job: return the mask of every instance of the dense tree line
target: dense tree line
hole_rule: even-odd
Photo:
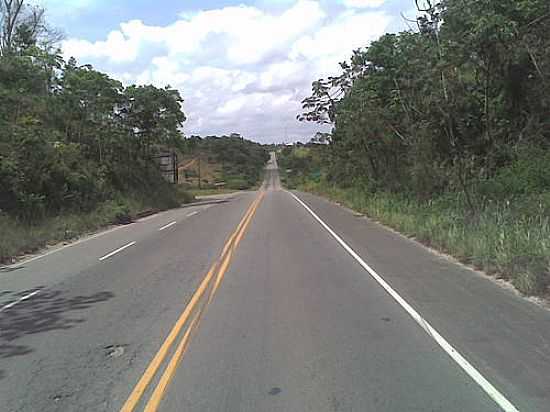
[[[181,106],[182,98],[176,90],[151,86],[125,86],[89,65],[80,65],[73,59],[64,62],[56,45],[61,36],[46,25],[42,8],[28,5],[22,0],[3,0],[0,10],[0,212],[32,220],[67,210],[74,211],[90,210],[103,200],[111,198],[117,193],[141,193],[153,197],[161,191],[173,190],[163,181],[153,158],[158,149],[181,146],[182,136],[179,129],[185,119]]]
[[[488,200],[550,190],[550,57],[550,3],[546,0],[460,0],[426,1],[416,0],[420,15],[416,23],[418,30],[383,36],[365,49],[356,50],[348,62],[341,63],[342,74],[313,82],[311,96],[303,101],[304,112],[298,119],[333,124],[327,178],[342,185],[362,185],[372,191],[381,190],[403,193],[426,199],[451,191],[462,194],[465,206],[474,214]]]
[[[192,136],[186,140],[186,150],[206,158],[208,160],[219,165],[221,169],[221,179],[227,188],[234,189],[247,189],[257,185],[262,177],[262,171],[269,157],[266,147],[258,143],[246,139],[235,133],[228,136],[207,136],[203,138],[199,136]]]

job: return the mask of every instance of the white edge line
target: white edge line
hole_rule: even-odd
[[[163,226],[158,229],[160,231],[164,230],[176,224],[177,222],[178,221],[173,221]]]
[[[80,244],[100,237],[121,229],[129,228],[134,225],[120,225],[92,235],[86,236],[75,241],[62,246],[51,250],[39,255],[33,256],[13,264],[1,266],[7,268],[18,268],[36,260],[43,258],[50,255]],[[138,223],[144,222],[151,219],[159,216],[167,212],[162,212],[145,217],[135,221]],[[186,216],[188,217],[198,213],[200,211],[196,211]],[[212,206],[209,205],[205,207],[204,206],[203,211]]]
[[[19,303],[29,299],[34,296],[40,292],[40,290],[36,290],[24,296],[23,296],[15,301],[12,302],[1,307],[0,308],[0,312],[1,312],[10,308],[14,306]]]
[[[100,258],[98,259],[101,261],[102,261],[122,251],[127,248],[136,244],[135,240],[115,250]]]
[[[498,405],[505,412],[520,412],[517,408],[501,393],[471,364],[410,305],[348,245],[323,221],[300,199],[294,194],[287,191],[290,195],[310,213],[336,240],[386,291],[416,322],[419,326],[423,328],[427,334],[433,338],[436,342]]]
[[[199,213],[199,211],[194,211],[190,213],[185,216],[187,217],[193,216]]]
[[[118,230],[130,227],[132,225],[120,225],[112,228],[89,236],[84,237],[75,241],[54,249],[42,254],[28,258],[14,264],[5,266],[5,267],[10,268],[17,268],[25,265],[31,262],[61,251],[66,249],[80,244],[100,237]]]

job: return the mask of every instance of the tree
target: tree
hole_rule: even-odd
[[[149,154],[154,146],[163,145],[179,145],[184,143],[179,130],[186,118],[180,107],[183,101],[177,90],[172,89],[168,86],[162,89],[150,86],[130,86],[125,91],[125,97],[124,116],[127,127],[135,136],[137,145],[144,154]]]
[[[346,184],[360,180],[372,188],[411,193],[426,198],[451,190],[461,191],[472,215],[480,207],[479,198],[474,193],[479,183],[493,177],[517,157],[521,147],[540,146],[547,147],[550,142],[550,125],[547,114],[550,107],[550,60],[546,51],[550,45],[550,6],[545,0],[448,0],[442,1],[418,0],[418,31],[384,35],[365,48],[354,51],[349,62],[341,63],[342,73],[338,76],[318,80],[313,83],[311,96],[303,100],[303,113],[298,116],[299,120],[332,124],[331,169],[329,175]]]
[[[162,89],[151,86],[131,86],[126,88],[118,81],[88,65],[80,65],[72,58],[65,62],[55,44],[55,32],[45,22],[43,9],[25,3],[21,0],[0,0],[1,31],[0,36],[0,116],[0,212],[20,217],[28,221],[69,210],[87,210],[119,194],[150,195],[166,188],[164,192],[175,203],[176,193],[173,188],[167,188],[153,157],[156,151],[175,147],[182,148],[183,140],[180,128],[185,118],[181,107],[182,99],[178,92],[168,87]]]
[[[105,74],[95,70],[89,65],[77,66],[75,61],[71,60],[66,65],[59,82],[60,88],[55,95],[56,105],[60,110],[55,114],[58,122],[64,124],[64,130],[67,141],[78,143],[85,147],[90,156],[94,156],[101,165],[105,156],[109,156],[111,134],[117,127],[116,108],[122,104],[124,100],[122,84],[118,81],[110,78]]]
[[[19,54],[32,47],[39,45],[44,49],[49,50],[61,40],[63,36],[61,32],[48,26],[45,20],[45,12],[44,8],[34,5],[26,4],[25,0],[0,0],[0,55]]]

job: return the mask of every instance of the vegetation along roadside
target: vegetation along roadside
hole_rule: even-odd
[[[236,136],[204,138],[186,138],[180,130],[186,117],[182,109],[183,100],[178,91],[168,86],[158,88],[152,85],[125,85],[86,64],[82,65],[73,58],[64,60],[59,45],[63,37],[58,30],[48,26],[43,7],[23,0],[2,3],[0,10],[0,161],[0,264],[12,262],[17,255],[31,253],[49,244],[72,239],[113,223],[126,223],[143,211],[167,209],[194,200],[186,185],[169,183],[160,172],[159,154],[176,153],[182,157],[196,149],[209,161],[222,163],[221,172],[229,188],[247,188],[257,183],[267,153],[258,145]]]
[[[418,30],[384,35],[367,48],[356,50],[349,61],[341,63],[342,74],[313,82],[311,95],[304,100],[299,120],[328,124],[333,128],[325,146],[317,139],[310,145],[282,148],[279,160],[287,186],[316,192],[337,200],[429,245],[444,251],[476,267],[510,280],[523,294],[548,296],[550,284],[550,56],[550,15],[547,0],[448,0],[416,3],[419,7]]]
[[[282,181],[287,188],[305,191],[326,197],[384,224],[428,246],[453,256],[462,262],[487,273],[509,281],[523,294],[549,297],[548,290],[548,267],[550,259],[550,193],[532,195],[510,201],[489,201],[473,216],[465,212],[467,203],[460,192],[450,192],[428,199],[421,199],[407,194],[373,190],[360,184],[342,185],[329,179],[325,168],[311,158],[319,156],[316,152],[326,149],[317,147],[302,147],[297,162],[295,149],[286,148],[279,155],[279,164],[282,170]]]

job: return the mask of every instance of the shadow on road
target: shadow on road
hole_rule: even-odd
[[[113,293],[106,291],[100,292],[87,296],[81,296],[67,297],[63,296],[64,292],[52,290],[41,290],[40,293],[30,299],[20,303],[5,311],[0,313],[0,360],[12,357],[25,355],[32,352],[32,348],[23,344],[18,344],[17,340],[23,336],[56,330],[69,329],[78,324],[85,322],[84,318],[70,312],[86,309],[97,303],[109,300],[114,297]],[[6,374],[0,369],[0,380]]]

